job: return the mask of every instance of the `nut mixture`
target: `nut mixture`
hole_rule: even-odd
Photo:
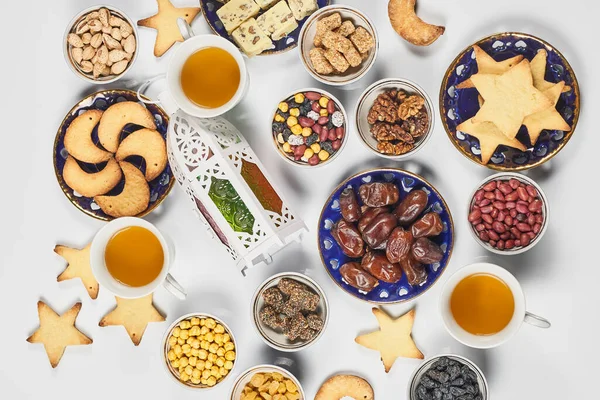
[[[178,378],[183,382],[191,382],[192,384],[213,387],[227,376],[233,367],[236,358],[235,347],[230,335],[223,326],[212,318],[205,318],[193,317],[182,321],[173,330],[168,340],[169,349],[167,355],[171,367],[178,372]]]
[[[315,338],[322,330],[324,326],[323,320],[317,313],[320,300],[320,296],[316,294],[306,285],[292,279],[282,278],[276,287],[270,287],[263,292],[263,297],[265,305],[261,310],[259,314],[260,320],[266,325],[272,329],[282,332],[289,340],[294,341],[298,340],[309,341]]]
[[[542,228],[544,221],[543,209],[544,205],[537,189],[533,186],[513,178],[509,180],[501,179],[490,181],[476,192],[473,200],[468,219],[482,241],[499,250],[510,250],[528,246],[538,235]]]
[[[410,152],[426,133],[429,127],[429,117],[424,106],[426,99],[416,94],[409,94],[403,90],[391,89],[380,94],[370,108],[367,119],[371,127],[370,132],[377,142],[377,149],[380,153],[392,155],[400,155]]]
[[[253,375],[249,383],[246,384],[241,395],[240,400],[261,400],[265,399],[272,400],[300,400],[300,394],[297,385],[291,380],[283,376],[282,373],[274,372],[272,373],[257,373]]]
[[[99,10],[90,12],[81,19],[67,37],[68,50],[71,59],[82,74],[95,80],[101,77],[108,77],[120,75],[125,71],[131,61],[136,50],[136,39],[131,25],[123,19],[106,8],[100,8]]]
[[[272,126],[273,134],[282,150],[287,157],[301,163],[306,163],[312,166],[325,162],[341,148],[345,134],[345,120],[340,108],[334,101],[316,92],[299,93],[280,103],[274,117]]]

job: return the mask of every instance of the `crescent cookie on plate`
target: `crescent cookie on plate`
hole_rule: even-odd
[[[119,146],[116,155],[116,160],[121,161],[130,156],[140,156],[144,159],[146,164],[145,177],[147,181],[151,181],[158,177],[165,168],[167,164],[167,153],[165,139],[155,130],[144,128],[132,133],[123,140]]]
[[[142,172],[136,166],[124,161],[118,162],[123,172],[125,179],[124,187],[121,193],[115,196],[95,196],[94,200],[100,207],[104,213],[113,217],[134,216],[146,210],[149,204],[150,194],[149,187]]]
[[[100,163],[106,161],[112,157],[110,153],[101,149],[93,143],[92,137],[92,133],[95,127],[101,119],[103,112],[100,110],[87,110],[73,120],[67,129],[64,138],[64,145],[68,153],[80,161],[90,163]]]
[[[114,104],[107,109],[101,117],[98,129],[98,137],[102,146],[110,152],[115,153],[118,147],[122,130],[128,124],[132,124],[139,125],[146,128],[152,129],[156,129],[154,117],[146,107],[138,103],[131,101],[127,101]]]
[[[121,169],[115,158],[110,158],[102,170],[95,173],[89,173],[83,170],[77,162],[72,156],[68,156],[63,169],[63,179],[68,186],[82,195],[86,197],[92,197],[107,193],[117,185],[121,179],[122,175]]]

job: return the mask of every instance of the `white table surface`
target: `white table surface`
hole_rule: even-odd
[[[289,356],[310,400],[327,376],[344,371],[364,375],[375,388],[377,399],[404,399],[409,376],[421,361],[400,358],[386,375],[377,353],[354,344],[355,335],[378,328],[370,306],[347,295],[332,282],[322,266],[316,247],[316,226],[321,207],[335,185],[353,173],[376,166],[419,168],[444,196],[456,220],[455,252],[442,280],[414,303],[385,307],[395,317],[415,306],[417,310],[413,336],[426,357],[451,352],[473,359],[485,371],[494,399],[576,399],[597,391],[598,351],[596,329],[600,326],[597,308],[597,286],[600,279],[595,238],[599,221],[596,207],[599,135],[593,121],[599,107],[598,41],[594,32],[600,7],[593,1],[528,0],[480,1],[419,0],[423,18],[447,26],[446,34],[428,49],[415,49],[398,37],[388,22],[386,0],[339,0],[362,9],[375,21],[381,38],[380,55],[374,68],[353,91],[331,89],[351,113],[363,88],[383,77],[407,77],[424,87],[436,104],[442,76],[455,54],[479,38],[500,31],[512,30],[528,32],[546,39],[564,53],[576,72],[582,90],[583,110],[574,138],[553,161],[529,173],[548,194],[552,213],[549,230],[537,248],[517,257],[491,257],[469,236],[465,206],[472,188],[491,171],[472,163],[457,152],[446,136],[438,116],[432,140],[410,163],[389,163],[364,149],[353,128],[344,153],[327,167],[313,170],[298,169],[282,161],[271,144],[269,114],[282,95],[301,87],[321,86],[304,71],[296,50],[283,55],[248,59],[251,84],[247,98],[227,116],[242,132],[311,231],[302,242],[277,255],[272,266],[254,270],[245,278],[235,269],[228,255],[209,240],[200,221],[194,217],[183,193],[178,186],[149,220],[174,239],[178,252],[173,274],[188,288],[189,298],[181,303],[162,289],[156,292],[155,305],[167,315],[167,323],[150,324],[139,347],[134,347],[123,327],[100,328],[97,323],[115,304],[114,298],[102,288],[98,299],[92,302],[79,281],[55,282],[66,263],[51,251],[56,243],[83,247],[104,223],[85,216],[67,201],[55,179],[51,155],[56,130],[68,109],[85,95],[97,89],[76,77],[63,61],[62,42],[65,25],[79,11],[95,4],[96,0],[1,1],[2,61],[2,177],[0,258],[0,399],[60,398],[65,399],[227,399],[234,378],[247,367],[261,363],[273,363],[282,355],[265,346],[251,326],[249,302],[258,284],[274,273],[291,270],[305,272],[322,284],[330,301],[331,321],[322,339],[310,349]],[[485,351],[469,349],[455,341],[444,329],[438,310],[438,298],[443,282],[461,266],[486,258],[507,268],[518,277],[526,292],[528,309],[553,321],[552,329],[544,330],[524,325],[513,340],[499,348]],[[239,357],[232,377],[211,392],[188,391],[171,382],[163,369],[159,348],[163,332],[171,321],[192,310],[219,314],[233,327],[239,343]],[[37,300],[44,299],[60,314],[78,300],[84,303],[76,325],[95,341],[92,346],[69,347],[56,370],[51,369],[42,346],[24,341],[38,327]],[[164,71],[172,51],[159,60],[152,55],[155,31],[141,28],[139,57],[128,78],[140,80]],[[112,4],[125,11],[134,21],[154,14],[156,6],[153,0],[111,0]],[[210,32],[201,15],[193,24],[198,33]],[[176,0],[176,5],[197,5],[195,0]]]

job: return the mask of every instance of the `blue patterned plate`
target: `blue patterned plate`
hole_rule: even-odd
[[[386,168],[365,171],[351,177],[346,180],[335,189],[327,201],[320,216],[318,228],[318,245],[322,261],[331,278],[346,292],[361,300],[378,304],[389,304],[409,301],[417,297],[429,289],[439,278],[444,272],[452,254],[454,239],[454,229],[452,217],[449,208],[440,194],[430,183],[418,175],[400,169]],[[331,234],[331,227],[342,218],[339,202],[339,196],[346,187],[352,187],[357,194],[358,202],[362,205],[358,192],[359,187],[363,184],[373,182],[391,182],[396,184],[400,191],[400,201],[404,199],[409,192],[416,189],[421,189],[428,193],[429,198],[427,209],[423,212],[436,211],[440,216],[444,225],[444,232],[431,240],[440,245],[445,254],[440,263],[426,266],[428,277],[426,282],[419,286],[411,286],[404,275],[398,283],[392,284],[380,281],[378,286],[369,293],[365,293],[349,286],[342,278],[338,268],[350,261],[361,261],[357,259],[352,259],[344,254]]]
[[[580,107],[580,97],[579,86],[574,71],[560,52],[547,42],[528,34],[510,32],[497,34],[485,38],[475,43],[495,59],[499,61],[521,54],[529,60],[533,59],[539,49],[545,48],[548,54],[545,80],[553,82],[564,80],[571,90],[562,94],[557,104],[557,109],[572,128],[570,132],[544,130],[535,145],[524,152],[501,145],[486,166],[492,169],[502,171],[515,171],[529,169],[540,165],[556,155],[566,144],[573,134],[579,117]],[[470,46],[456,57],[447,70],[440,91],[440,110],[442,122],[451,141],[460,152],[472,161],[481,165],[479,141],[475,138],[456,130],[459,124],[475,115],[479,109],[478,94],[476,88],[456,89],[455,86],[477,72],[477,66],[472,47]],[[529,142],[526,127],[522,126],[517,138],[527,146]]]
[[[214,33],[227,39],[237,46],[237,45],[226,31],[216,12],[224,4],[216,0],[200,0],[200,4],[202,9],[203,14],[208,24]],[[263,52],[259,55],[267,55],[283,53],[296,47],[298,43],[298,39],[300,31],[303,25],[308,18],[308,17],[298,22],[298,28],[285,37],[277,41],[274,41],[275,48]],[[322,8],[329,5],[332,0],[317,0],[318,7]],[[265,11],[261,10],[258,15],[261,15]]]
[[[75,105],[66,116],[59,127],[54,144],[53,159],[56,178],[64,193],[73,205],[86,214],[101,220],[109,221],[114,218],[105,214],[93,200],[93,198],[83,197],[65,184],[62,173],[68,154],[64,146],[64,138],[67,128],[76,117],[87,110],[93,109],[105,111],[108,107],[118,102],[127,101],[138,101],[136,92],[128,90],[103,90],[88,96]],[[175,181],[168,163],[161,175],[149,183],[150,191],[150,203],[147,209],[136,216],[141,217],[146,215],[156,208],[166,197],[170,191]],[[168,123],[168,116],[159,106],[151,104],[144,105],[154,116],[158,132],[166,139]],[[83,169],[90,173],[99,171],[103,167],[102,163],[97,165],[80,163]],[[140,157],[129,157],[127,160],[140,169],[145,161]],[[114,189],[106,194],[110,195],[117,194],[123,189],[124,179]],[[134,125],[125,126],[124,133],[130,133],[136,130]],[[97,126],[92,133],[93,141],[98,145]]]

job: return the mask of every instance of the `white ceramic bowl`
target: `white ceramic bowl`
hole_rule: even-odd
[[[379,40],[377,31],[374,23],[362,12],[355,8],[345,5],[332,5],[320,9],[309,17],[302,27],[299,37],[299,45],[300,57],[305,68],[312,77],[323,83],[335,86],[349,85],[359,80],[367,74],[374,64],[378,55],[379,45]],[[351,20],[357,26],[361,26],[367,30],[373,37],[376,45],[370,51],[368,58],[360,65],[356,67],[350,67],[344,74],[328,75],[322,75],[317,73],[313,67],[309,55],[310,50],[314,48],[313,40],[316,33],[317,22],[321,19],[336,13],[341,13],[342,21]]]
[[[106,5],[96,5],[82,11],[78,14],[70,21],[64,34],[63,43],[63,51],[65,60],[74,74],[86,81],[93,84],[107,84],[116,81],[125,75],[132,67],[137,59],[139,48],[139,37],[136,24],[122,11],[112,6]],[[134,36],[136,40],[136,48],[132,58],[126,68],[121,74],[108,76],[105,77],[101,76],[95,79],[89,74],[83,73],[71,56],[70,47],[67,41],[67,38],[70,33],[74,33],[76,27],[81,20],[88,14],[102,8],[106,8],[113,14],[126,21],[132,28]]]
[[[283,368],[273,365],[259,365],[252,367],[242,373],[236,380],[231,391],[230,400],[241,400],[241,395],[246,384],[250,382],[251,378],[258,373],[272,373],[277,372],[283,375],[286,379],[290,379],[297,386],[300,396],[298,400],[307,400],[303,389],[297,378],[292,374]]]
[[[162,341],[162,358],[166,373],[170,376],[172,380],[181,386],[191,390],[202,390],[204,391],[212,389],[220,385],[231,376],[237,364],[238,348],[238,344],[231,329],[229,327],[223,320],[213,315],[204,313],[191,313],[182,316],[173,322],[166,331]],[[179,372],[172,367],[167,356],[170,347],[168,340],[174,329],[181,322],[192,317],[196,317],[201,319],[206,318],[212,318],[219,324],[220,324],[225,328],[225,332],[229,334],[235,346],[236,360],[233,361],[233,368],[229,371],[228,375],[212,387],[201,384],[197,385],[190,382],[183,382],[178,378]]]
[[[263,282],[259,287],[255,293],[251,304],[252,308],[252,317],[255,329],[264,342],[271,347],[277,350],[285,352],[295,352],[309,347],[318,341],[326,330],[329,318],[329,306],[327,298],[324,291],[314,280],[303,274],[292,272],[285,272],[274,275]],[[320,296],[320,302],[316,312],[322,319],[324,323],[323,328],[316,337],[309,341],[291,341],[284,335],[266,326],[260,319],[259,314],[265,303],[262,295],[266,289],[276,286],[281,278],[288,278],[307,285],[312,291]]]
[[[344,149],[348,139],[349,123],[348,116],[344,107],[340,101],[330,93],[318,88],[301,88],[290,93],[285,96],[277,104],[270,116],[270,121],[269,126],[272,126],[278,107],[279,103],[287,100],[298,93],[315,92],[330,99],[330,101],[334,101],[337,105],[344,118],[344,122],[343,126],[345,129],[345,133],[342,139],[341,147],[325,161],[313,166],[303,161],[297,161],[285,153],[281,145],[277,140],[277,135],[271,128],[271,133],[273,140],[273,142],[279,155],[287,162],[295,166],[305,168],[317,168],[331,163]]]
[[[474,197],[477,191],[482,188],[489,182],[495,180],[508,180],[512,178],[516,179],[524,183],[535,187],[543,204],[543,221],[541,229],[537,236],[531,240],[530,245],[517,247],[509,250],[501,250],[494,247],[480,239],[478,233],[473,225],[467,221],[469,225],[469,230],[476,241],[478,243],[487,250],[496,254],[503,255],[515,255],[523,253],[534,247],[543,238],[548,226],[548,220],[550,215],[547,197],[544,192],[538,184],[530,178],[522,174],[513,172],[502,172],[490,176],[484,179],[471,194],[469,198],[469,202],[467,206],[467,216],[471,212],[471,208],[474,202]]]
[[[412,156],[425,146],[434,130],[435,120],[434,107],[432,101],[424,90],[418,85],[410,80],[398,78],[392,78],[388,79],[383,79],[374,83],[363,92],[358,101],[355,113],[355,122],[361,141],[365,147],[379,156],[396,161],[404,160]],[[427,132],[419,138],[414,148],[405,154],[399,155],[392,155],[384,154],[378,151],[377,146],[378,142],[372,135],[370,131],[371,127],[367,119],[368,114],[377,97],[382,93],[391,89],[403,89],[409,94],[416,94],[422,97],[425,101],[424,106],[428,115],[429,121],[429,126]]]

